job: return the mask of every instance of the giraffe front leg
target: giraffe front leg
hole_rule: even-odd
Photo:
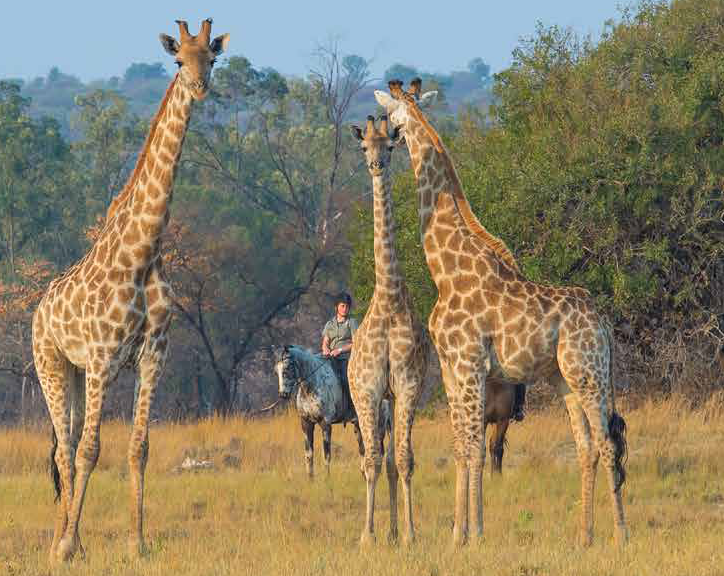
[[[353,394],[354,402],[356,407],[364,445],[364,468],[366,483],[366,515],[364,527],[361,536],[361,541],[363,545],[375,542],[374,525],[375,491],[378,478],[381,471],[381,459],[380,442],[378,430],[378,416],[379,399],[373,390],[360,395]]]
[[[469,505],[470,537],[480,541],[483,535],[483,490],[482,481],[486,452],[484,419],[485,407],[485,375],[474,372],[464,379],[459,378],[466,382],[464,396],[468,401],[467,419],[466,426],[469,445],[467,450],[469,467]]]
[[[395,423],[392,419],[390,429],[389,438],[386,456],[386,469],[388,481],[390,505],[390,530],[388,538],[389,542],[396,542],[398,538],[398,513],[397,498],[399,474],[397,464],[395,460],[396,445],[395,438]],[[394,413],[394,408],[397,403],[393,400],[389,400],[389,406],[390,412]],[[384,433],[380,431],[380,439],[382,439]],[[383,443],[381,440],[380,444],[382,447]]]
[[[131,517],[128,546],[130,555],[134,558],[148,553],[143,533],[143,512],[145,471],[148,459],[149,447],[149,439],[148,430],[151,408],[157,385],[164,368],[167,356],[168,342],[166,336],[166,325],[148,334],[142,354],[137,363],[136,391],[133,425],[129,441],[128,454],[131,506]]]
[[[468,539],[468,500],[469,478],[468,446],[466,426],[466,414],[452,370],[448,364],[441,359],[440,364],[443,381],[449,405],[449,410],[453,434],[453,445],[456,473],[455,501],[453,535],[453,545],[459,547],[465,545]]]
[[[405,544],[412,544],[415,540],[415,533],[413,517],[412,490],[412,479],[414,471],[414,457],[411,438],[415,407],[413,398],[401,396],[396,403],[393,421],[397,431],[397,436],[395,444],[395,456],[397,468],[402,479],[405,527]],[[415,388],[406,388],[410,390]]]

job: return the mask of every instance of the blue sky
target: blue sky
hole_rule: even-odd
[[[337,36],[342,51],[373,59],[372,70],[377,76],[395,62],[413,65],[424,71],[441,72],[464,68],[470,59],[479,55],[497,72],[510,64],[512,51],[522,37],[529,37],[534,33],[537,21],[572,28],[580,34],[598,37],[606,19],[619,17],[619,5],[627,5],[626,0],[440,0],[392,1],[387,3],[310,0],[306,2],[249,1],[133,0],[85,0],[45,1],[22,0],[2,3],[3,32],[0,36],[3,57],[0,61],[0,77],[32,78],[45,75],[53,65],[86,81],[121,74],[131,62],[161,62],[171,69],[171,58],[164,53],[158,40],[160,31],[177,35],[174,19],[186,19],[194,34],[202,18],[214,17],[214,34],[230,32],[229,55],[240,54],[249,58],[255,67],[270,66],[286,74],[304,74],[314,63],[312,53],[318,44]]]

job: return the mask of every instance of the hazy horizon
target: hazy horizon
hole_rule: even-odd
[[[371,61],[372,76],[381,76],[385,69],[396,63],[414,66],[424,72],[445,72],[465,69],[471,58],[482,57],[495,73],[511,64],[511,51],[525,38],[534,35],[537,22],[571,28],[580,35],[598,38],[607,19],[619,19],[621,0],[603,0],[590,4],[569,0],[552,0],[544,4],[531,0],[513,0],[502,4],[486,6],[451,0],[445,3],[446,10],[434,14],[419,4],[391,3],[385,7],[384,17],[371,16],[369,10],[351,10],[327,0],[287,6],[271,3],[242,6],[219,5],[200,12],[195,1],[177,0],[172,7],[130,0],[112,5],[83,0],[70,7],[59,3],[40,7],[34,2],[14,3],[3,8],[6,22],[13,23],[3,35],[4,52],[12,51],[12,46],[24,47],[20,57],[0,61],[0,78],[19,78],[26,81],[45,76],[53,66],[86,82],[122,75],[131,62],[161,63],[171,72],[172,59],[164,52],[158,40],[160,31],[179,36],[175,18],[187,19],[192,34],[196,32],[201,20],[210,16],[214,17],[213,35],[229,32],[232,38],[226,56],[243,55],[257,68],[271,67],[287,75],[304,75],[314,64],[314,48],[336,37],[342,53],[359,55]],[[32,28],[20,24],[33,21]],[[34,14],[42,9],[42,18]],[[32,42],[27,41],[32,31]]]

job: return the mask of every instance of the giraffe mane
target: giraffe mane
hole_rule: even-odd
[[[502,260],[516,272],[521,273],[514,256],[503,240],[490,233],[480,222],[474,213],[465,195],[454,165],[439,136],[417,105],[414,97],[404,93],[405,99],[413,116],[420,122],[431,140],[436,150],[441,156],[445,165],[448,176],[453,185],[452,192],[456,206],[468,229],[485,243]]]
[[[157,130],[160,119],[163,115],[174,87],[177,81],[178,75],[176,75],[169,85],[165,93],[158,110],[150,125],[148,134],[137,160],[134,170],[121,191],[111,202],[107,211],[106,222],[110,221],[111,219],[130,196],[139,178],[149,149]]]

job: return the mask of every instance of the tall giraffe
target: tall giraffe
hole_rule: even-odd
[[[526,280],[507,246],[483,227],[470,208],[448,152],[420,109],[435,99],[435,93],[420,94],[420,79],[415,79],[410,92],[404,92],[400,81],[389,82],[390,93],[375,91],[376,100],[388,111],[392,125],[403,129],[418,187],[420,228],[426,260],[439,296],[429,320],[430,335],[438,352],[452,421],[456,467],[456,492],[454,542],[461,545],[468,539],[468,521],[472,537],[481,537],[483,529],[482,502],[482,472],[485,456],[485,434],[483,422],[486,381],[533,382],[541,375],[552,380],[563,394],[570,418],[582,474],[582,510],[579,539],[584,546],[591,543],[593,531],[593,496],[597,463],[601,455],[613,505],[616,541],[622,543],[628,539],[620,488],[625,479],[623,460],[626,452],[624,419],[615,411],[612,375],[612,332],[585,289],[546,286]]]
[[[391,429],[386,468],[389,483],[390,505],[390,539],[397,539],[397,478],[402,474],[405,520],[405,542],[414,542],[411,484],[414,462],[411,441],[411,430],[428,362],[429,344],[420,322],[415,314],[395,248],[394,226],[392,210],[390,161],[392,153],[399,140],[399,129],[389,136],[387,118],[383,116],[377,130],[372,116],[368,116],[365,134],[356,126],[352,127],[354,135],[360,140],[373,185],[375,288],[367,313],[354,336],[348,370],[350,390],[357,413],[365,449],[363,468],[367,485],[366,521],[361,538],[362,542],[374,541],[374,505],[375,487],[381,468],[381,460],[379,430],[380,406],[384,396],[390,397]]]
[[[125,362],[134,362],[137,374],[135,412],[128,453],[131,493],[131,518],[130,549],[133,554],[143,553],[143,483],[148,451],[148,419],[153,396],[167,356],[167,336],[171,305],[170,288],[161,274],[160,237],[168,221],[173,182],[194,100],[201,100],[207,93],[211,70],[216,57],[225,50],[230,36],[226,34],[210,40],[212,19],[206,19],[197,37],[190,34],[186,22],[179,20],[180,41],[161,33],[161,45],[174,57],[180,69],[166,91],[130,179],[109,208],[103,230],[91,250],[83,258],[50,284],[33,317],[33,351],[36,368],[52,421],[54,442],[51,463],[59,507],[50,554],[52,560],[69,560],[80,546],[78,527],[88,480],[98,459],[100,448],[100,422],[105,392]]]

